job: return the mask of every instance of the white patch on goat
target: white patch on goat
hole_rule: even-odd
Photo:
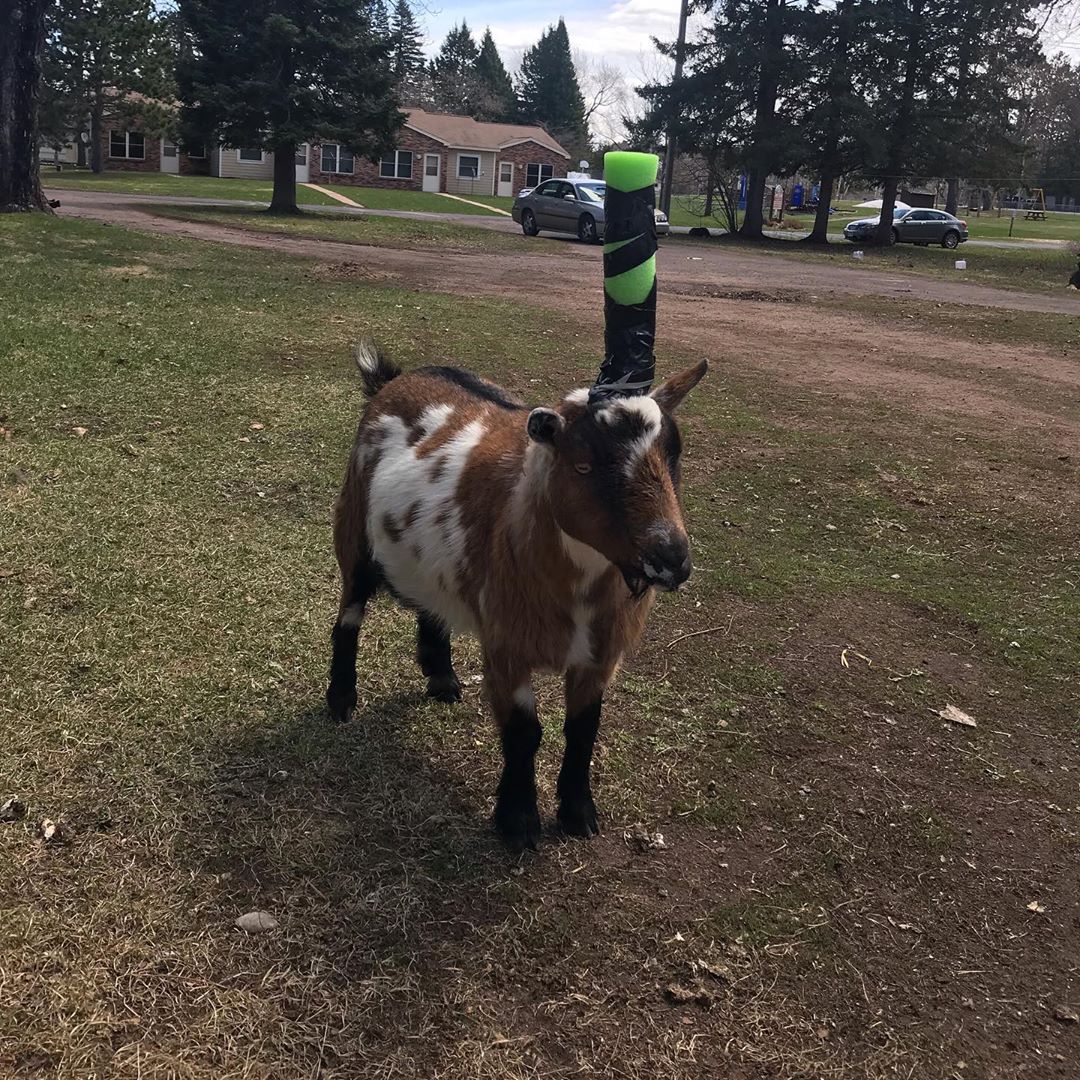
[[[526,683],[516,689],[513,694],[513,700],[516,705],[522,709],[531,712],[536,712],[536,702],[534,692],[530,684]]]
[[[625,474],[632,479],[640,463],[658,437],[662,429],[662,411],[656,401],[647,395],[627,398],[616,398],[596,412],[597,420],[613,425],[625,413],[635,413],[644,421],[645,431],[630,442],[626,448],[624,467]]]
[[[381,455],[372,475],[368,501],[367,529],[374,556],[394,590],[408,600],[437,616],[453,631],[476,631],[475,616],[460,594],[458,581],[465,562],[466,532],[456,494],[461,476],[471,453],[486,433],[482,420],[472,421],[424,459],[419,458],[425,440],[408,446],[409,430],[399,416],[382,416],[379,421],[382,434]],[[419,420],[428,439],[447,421],[451,410],[449,406],[429,406]],[[403,530],[395,541],[384,526],[389,517],[393,531]],[[411,527],[404,531],[403,520],[415,506]]]
[[[358,627],[361,623],[364,613],[364,605],[356,603],[347,606],[340,616],[340,625],[344,627]]]
[[[568,393],[563,400],[567,403],[577,405],[586,405],[589,397],[589,388],[578,388]]]
[[[565,552],[573,563],[583,573],[583,580],[578,586],[578,591],[585,591],[603,573],[612,566],[608,559],[598,551],[589,545],[577,540],[566,533],[560,530],[562,545]]]
[[[417,425],[423,434],[423,438],[429,438],[445,424],[455,410],[451,404],[442,403],[427,406],[421,414],[417,421]]]
[[[574,630],[567,653],[565,664],[566,668],[575,668],[589,665],[593,663],[593,658],[590,627],[591,621],[591,613],[585,604],[575,604],[573,615],[574,623]]]

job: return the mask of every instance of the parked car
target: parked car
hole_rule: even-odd
[[[604,216],[604,198],[606,187],[603,181],[553,178],[531,189],[521,189],[512,207],[513,220],[520,224],[525,235],[534,237],[542,230],[576,234],[583,242],[597,242],[603,238],[605,221]],[[670,227],[667,216],[657,209],[655,216],[657,236],[669,235]]]
[[[966,222],[942,211],[918,208],[894,209],[892,233],[892,241],[928,246],[932,243],[951,249],[968,240],[969,236]],[[869,217],[850,222],[844,229],[844,238],[853,243],[868,243],[874,240],[879,221],[879,217]]]

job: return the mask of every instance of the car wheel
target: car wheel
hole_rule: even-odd
[[[522,228],[524,235],[531,237],[538,235],[539,231],[535,216],[531,210],[526,209],[523,213],[522,218]]]
[[[589,243],[595,243],[598,238],[596,223],[594,218],[588,214],[583,214],[579,220],[578,225],[578,237],[582,242]]]
[[[894,245],[900,242],[900,238],[898,230],[892,227],[890,235],[890,244]]]
[[[960,240],[959,234],[954,230],[949,230],[943,235],[941,242],[942,247],[949,249],[956,249]]]

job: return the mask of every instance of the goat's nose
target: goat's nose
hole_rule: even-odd
[[[667,537],[651,546],[644,555],[643,568],[649,583],[669,590],[675,590],[691,576],[692,566],[687,536],[681,532],[672,532]]]

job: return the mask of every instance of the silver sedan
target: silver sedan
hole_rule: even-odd
[[[513,220],[520,224],[525,235],[534,237],[542,230],[574,234],[584,242],[597,242],[603,238],[605,222],[604,213],[604,198],[606,187],[602,180],[573,180],[557,178],[546,181],[535,188],[522,190],[516,198],[512,208]],[[670,227],[667,217],[658,209],[655,214],[657,236],[666,236]]]

